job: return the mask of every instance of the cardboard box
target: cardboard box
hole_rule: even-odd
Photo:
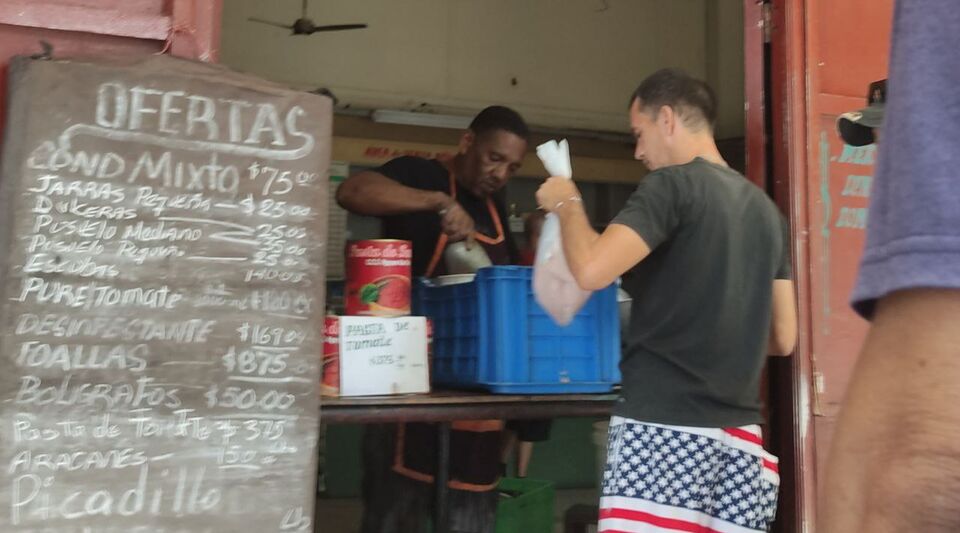
[[[428,351],[429,329],[426,317],[399,317],[393,318],[350,316],[326,316],[323,363],[324,369],[321,393],[325,396],[360,396],[423,393],[430,392]]]

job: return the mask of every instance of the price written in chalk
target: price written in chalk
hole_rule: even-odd
[[[266,411],[281,411],[286,410],[293,406],[296,400],[296,396],[290,393],[272,389],[263,390],[233,386],[221,387],[215,384],[210,386],[205,394],[208,408],[220,408],[245,410],[258,409]]]
[[[268,376],[282,374],[287,370],[287,362],[290,355],[290,349],[271,347],[259,347],[237,350],[236,346],[231,346],[226,354],[221,358],[224,366],[228,372],[237,372],[247,375]]]
[[[247,215],[257,215],[269,218],[302,218],[310,216],[312,212],[310,207],[279,200],[268,199],[255,200],[252,195],[247,195],[247,197],[239,201],[238,205],[243,213]]]
[[[262,192],[263,196],[274,195],[285,195],[292,191],[295,185],[308,185],[320,179],[318,174],[304,171],[297,171],[281,170],[277,168],[256,163],[252,163],[248,168],[248,176],[252,181],[262,177],[264,181]]]
[[[306,332],[299,330],[280,327],[268,327],[255,324],[251,325],[249,322],[245,322],[236,330],[239,335],[240,340],[244,342],[251,342],[258,345],[269,346],[276,346],[301,345],[306,339]]]

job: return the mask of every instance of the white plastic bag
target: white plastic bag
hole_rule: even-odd
[[[568,325],[593,292],[581,289],[571,273],[563,252],[559,219],[553,213],[549,213],[546,217],[538,243],[533,276],[533,289],[536,300],[559,326]],[[550,175],[572,178],[572,171],[567,140],[558,142],[552,140],[537,147],[537,154]]]

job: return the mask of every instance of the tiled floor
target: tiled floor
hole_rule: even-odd
[[[318,533],[358,533],[361,513],[361,505],[359,499],[319,499],[317,503],[317,526],[315,530]],[[556,491],[555,510],[555,533],[562,533],[562,517],[567,508],[577,503],[596,504],[597,498],[595,489],[577,489],[573,490],[560,490]],[[593,532],[596,528],[588,530]]]

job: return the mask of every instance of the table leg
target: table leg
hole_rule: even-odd
[[[448,533],[449,529],[448,488],[449,472],[450,440],[451,422],[439,422],[437,426],[437,460],[438,460],[435,479],[434,533]]]

